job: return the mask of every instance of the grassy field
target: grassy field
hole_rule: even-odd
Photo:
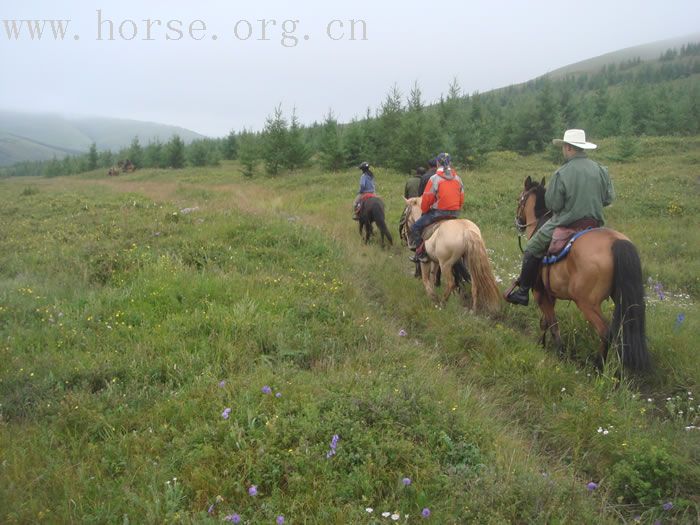
[[[697,355],[700,274],[699,191],[700,139],[649,138],[631,162],[615,163],[616,141],[604,141],[594,158],[609,166],[619,198],[607,212],[609,225],[626,233],[639,247],[647,280],[648,338],[656,369],[647,378],[619,377],[611,370],[599,374],[593,366],[596,339],[573,304],[557,305],[569,357],[565,361],[537,345],[537,309],[508,307],[491,318],[472,315],[454,298],[441,310],[429,302],[401,245],[382,251],[377,244],[363,245],[349,214],[359,172],[323,173],[316,168],[275,177],[243,178],[234,163],[215,168],[143,171],[109,180],[101,172],[57,179],[8,179],[0,181],[0,493],[0,523],[210,523],[239,518],[246,523],[320,523],[697,523],[700,513],[699,369]],[[497,153],[478,171],[462,173],[467,193],[464,215],[480,225],[502,288],[515,275],[520,259],[513,223],[516,200],[526,176],[549,176],[556,167],[544,158]],[[393,232],[401,214],[404,175],[379,169],[376,174]]]

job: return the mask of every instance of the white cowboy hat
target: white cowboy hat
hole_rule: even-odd
[[[554,139],[552,143],[558,146],[564,143],[583,149],[596,149],[598,145],[586,141],[585,131],[580,129],[570,129],[565,132],[563,139]]]

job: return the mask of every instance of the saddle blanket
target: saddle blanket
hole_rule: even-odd
[[[449,220],[457,219],[460,217],[448,216],[441,216],[436,218],[434,222],[427,226],[422,230],[422,240],[427,241],[437,229],[442,221]]]
[[[563,242],[565,243],[563,248],[555,252],[552,248],[559,248],[561,241],[562,243],[561,232],[559,238],[557,238],[556,234],[559,228],[556,229],[551,242],[548,253],[542,260],[542,264],[547,265],[556,263],[564,259],[569,253],[574,242],[584,234],[599,228],[595,227],[589,227],[582,230],[576,231],[573,234],[569,231],[568,237],[565,237]],[[562,229],[566,230],[569,228],[564,228]]]

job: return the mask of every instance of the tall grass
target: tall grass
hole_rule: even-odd
[[[105,182],[97,173],[69,179],[3,181],[0,185],[0,387],[0,520],[9,523],[130,522],[134,523],[219,521],[238,512],[246,523],[273,523],[279,514],[289,523],[382,523],[384,511],[416,523],[426,507],[434,523],[612,523],[624,520],[694,522],[698,519],[699,472],[697,426],[699,369],[696,361],[698,232],[690,226],[698,211],[692,168],[699,159],[698,139],[645,139],[635,161],[610,165],[619,198],[607,214],[610,225],[628,234],[640,251],[648,284],[648,336],[656,372],[642,379],[594,371],[595,338],[573,304],[557,306],[569,357],[563,360],[536,345],[538,316],[535,309],[507,308],[489,318],[470,315],[455,299],[438,311],[428,300],[401,246],[383,252],[377,245],[362,246],[349,210],[358,172],[322,173],[314,169],[269,180],[261,176],[244,180],[234,165],[174,172],[153,170]],[[516,197],[526,175],[545,176],[556,168],[544,158],[499,154],[492,155],[483,170],[462,174],[467,187],[465,215],[480,226],[502,285],[517,270],[519,254],[512,224]],[[379,170],[377,178],[391,224],[399,223],[404,176]],[[604,142],[598,159],[615,146]]]

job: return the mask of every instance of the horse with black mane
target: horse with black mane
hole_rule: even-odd
[[[552,259],[551,264],[541,265],[538,278],[533,288],[533,294],[543,315],[540,324],[543,334],[540,342],[544,345],[547,330],[551,331],[557,350],[561,353],[563,349],[555,308],[556,299],[573,301],[587,320],[595,329],[600,339],[600,366],[605,361],[610,343],[615,345],[624,368],[641,371],[649,368],[650,362],[645,333],[645,305],[641,263],[637,250],[629,238],[617,231],[607,228],[598,227],[586,230],[567,246],[568,254],[562,259]],[[536,231],[546,220],[549,213],[545,206],[545,193],[544,178],[540,184],[527,177],[523,190],[519,196],[515,222],[520,234],[530,239]],[[600,304],[609,297],[613,299],[615,306],[611,327],[603,316]]]
[[[382,200],[377,196],[373,196],[363,200],[358,216],[359,224],[359,232],[362,237],[364,229],[364,242],[368,243],[374,232],[372,223],[376,224],[380,232],[381,244],[383,249],[385,246],[385,239],[388,241],[389,245],[393,245],[393,238],[386,225],[385,217],[384,204]]]

